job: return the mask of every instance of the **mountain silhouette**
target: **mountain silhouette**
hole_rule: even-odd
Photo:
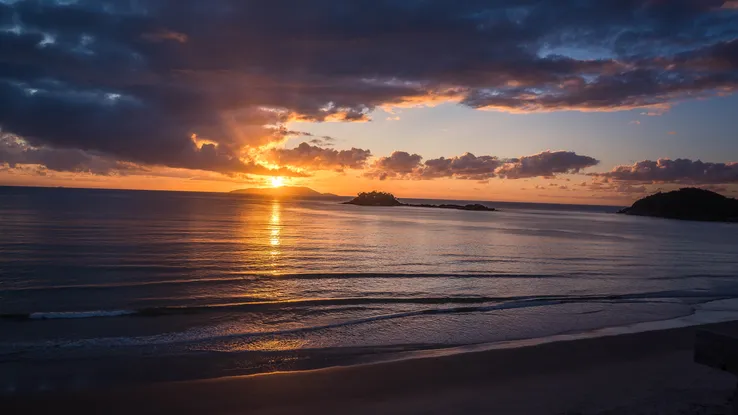
[[[283,186],[282,187],[262,188],[251,188],[234,190],[230,193],[257,196],[279,197],[294,198],[336,198],[340,196],[329,193],[321,193],[307,187]]]

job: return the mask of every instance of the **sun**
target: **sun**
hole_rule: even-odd
[[[282,177],[271,177],[271,183],[272,187],[277,188],[284,186],[285,182],[285,179]]]

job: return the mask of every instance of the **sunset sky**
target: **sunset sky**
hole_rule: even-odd
[[[372,189],[390,191],[401,197],[606,204],[626,204],[652,191],[695,185],[735,197],[738,183],[738,1],[708,0],[351,0],[259,1],[131,0],[0,0],[0,185],[19,185],[217,191],[272,185],[272,177],[284,177],[284,183],[345,195]]]

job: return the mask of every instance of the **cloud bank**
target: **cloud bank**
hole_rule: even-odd
[[[548,150],[534,155],[511,159],[501,159],[495,156],[479,156],[469,153],[457,157],[430,159],[423,163],[420,155],[399,151],[393,152],[390,156],[377,159],[370,167],[365,176],[382,180],[390,178],[416,180],[426,180],[442,178],[450,178],[462,180],[477,180],[482,181],[497,177],[509,179],[517,179],[537,177],[552,177],[559,174],[569,174],[578,173],[583,169],[597,165],[599,161],[591,157],[579,155],[573,152],[565,151],[552,151]]]
[[[660,159],[656,161],[647,160],[637,162],[629,166],[617,166],[611,172],[591,174],[595,177],[614,181],[647,184],[671,183],[700,185],[705,184],[733,184],[738,183],[738,162],[726,163],[703,162],[699,160],[681,159],[672,160],[668,159]]]

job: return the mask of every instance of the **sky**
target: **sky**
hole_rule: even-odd
[[[207,191],[217,192],[271,185],[273,177],[282,177],[285,184],[345,195],[371,190],[390,191],[401,197],[601,204],[626,204],[652,192],[690,186],[706,187],[732,197],[738,194],[738,94],[738,1],[710,0],[225,0],[0,0],[0,185],[58,186]]]

